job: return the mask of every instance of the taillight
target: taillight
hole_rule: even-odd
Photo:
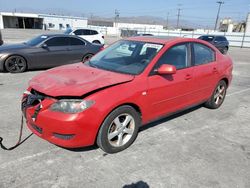
[[[100,49],[100,51],[104,50],[104,46],[103,45]]]

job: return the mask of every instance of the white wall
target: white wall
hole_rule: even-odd
[[[46,24],[46,29],[53,30],[66,30],[67,28],[67,23],[71,28],[82,27],[87,27],[87,19],[72,18],[66,17],[55,17],[45,16],[41,16],[39,17],[44,18],[44,24]],[[53,27],[49,27],[49,24],[53,24],[55,26]],[[61,28],[60,28],[59,24],[60,26],[61,23],[63,27]]]
[[[127,23],[126,23],[118,23],[114,24],[117,25],[115,26],[121,29],[148,29],[146,30],[150,29],[155,30],[153,29],[162,30],[163,28],[163,26],[162,25],[158,25],[144,24]]]
[[[0,29],[4,29],[3,20],[3,18],[1,14],[0,16]]]

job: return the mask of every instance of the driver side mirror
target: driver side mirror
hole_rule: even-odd
[[[171,75],[176,73],[176,67],[172,65],[166,64],[164,64],[160,66],[156,71],[159,75]]]
[[[46,49],[48,49],[48,45],[45,43],[44,42],[41,46],[41,48]]]

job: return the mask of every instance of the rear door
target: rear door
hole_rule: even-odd
[[[169,64],[174,65],[177,69],[176,74],[170,75],[159,75],[153,72],[148,78],[148,95],[147,93],[148,99],[150,115],[149,113],[149,119],[156,117],[160,117],[164,115],[169,113],[174,112],[190,105],[190,97],[194,88],[193,69],[194,69],[191,65],[191,49],[189,43],[182,43],[184,44],[179,44],[172,47],[165,52],[156,64],[154,68],[155,69],[159,68],[162,64]]]
[[[192,101],[197,102],[205,100],[209,97],[210,97],[218,81],[218,64],[216,60],[216,53],[214,50],[207,46],[203,44],[199,43],[192,43],[193,64],[194,68],[194,73],[195,91],[192,97]]]
[[[70,45],[68,49],[69,49],[69,53],[68,55],[70,58],[70,63],[76,63],[82,61],[83,56],[88,53],[88,48],[87,50],[86,42],[85,42],[82,40],[74,37],[70,37],[69,40]]]

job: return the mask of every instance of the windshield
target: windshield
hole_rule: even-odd
[[[123,41],[119,41],[111,46],[105,50],[102,51],[92,58],[90,62],[89,63],[90,66],[115,72],[120,72],[120,73],[136,75],[141,73],[155,56],[160,50],[163,46],[162,44],[146,43],[145,42],[131,41],[121,40]]]
[[[31,46],[35,46],[43,42],[44,41],[49,37],[45,35],[41,35],[41,36],[36,37],[24,43]]]
[[[63,33],[66,34],[70,34],[73,30],[69,28]]]
[[[212,36],[202,36],[200,37],[199,38],[199,39],[210,42],[213,41],[214,37]]]

